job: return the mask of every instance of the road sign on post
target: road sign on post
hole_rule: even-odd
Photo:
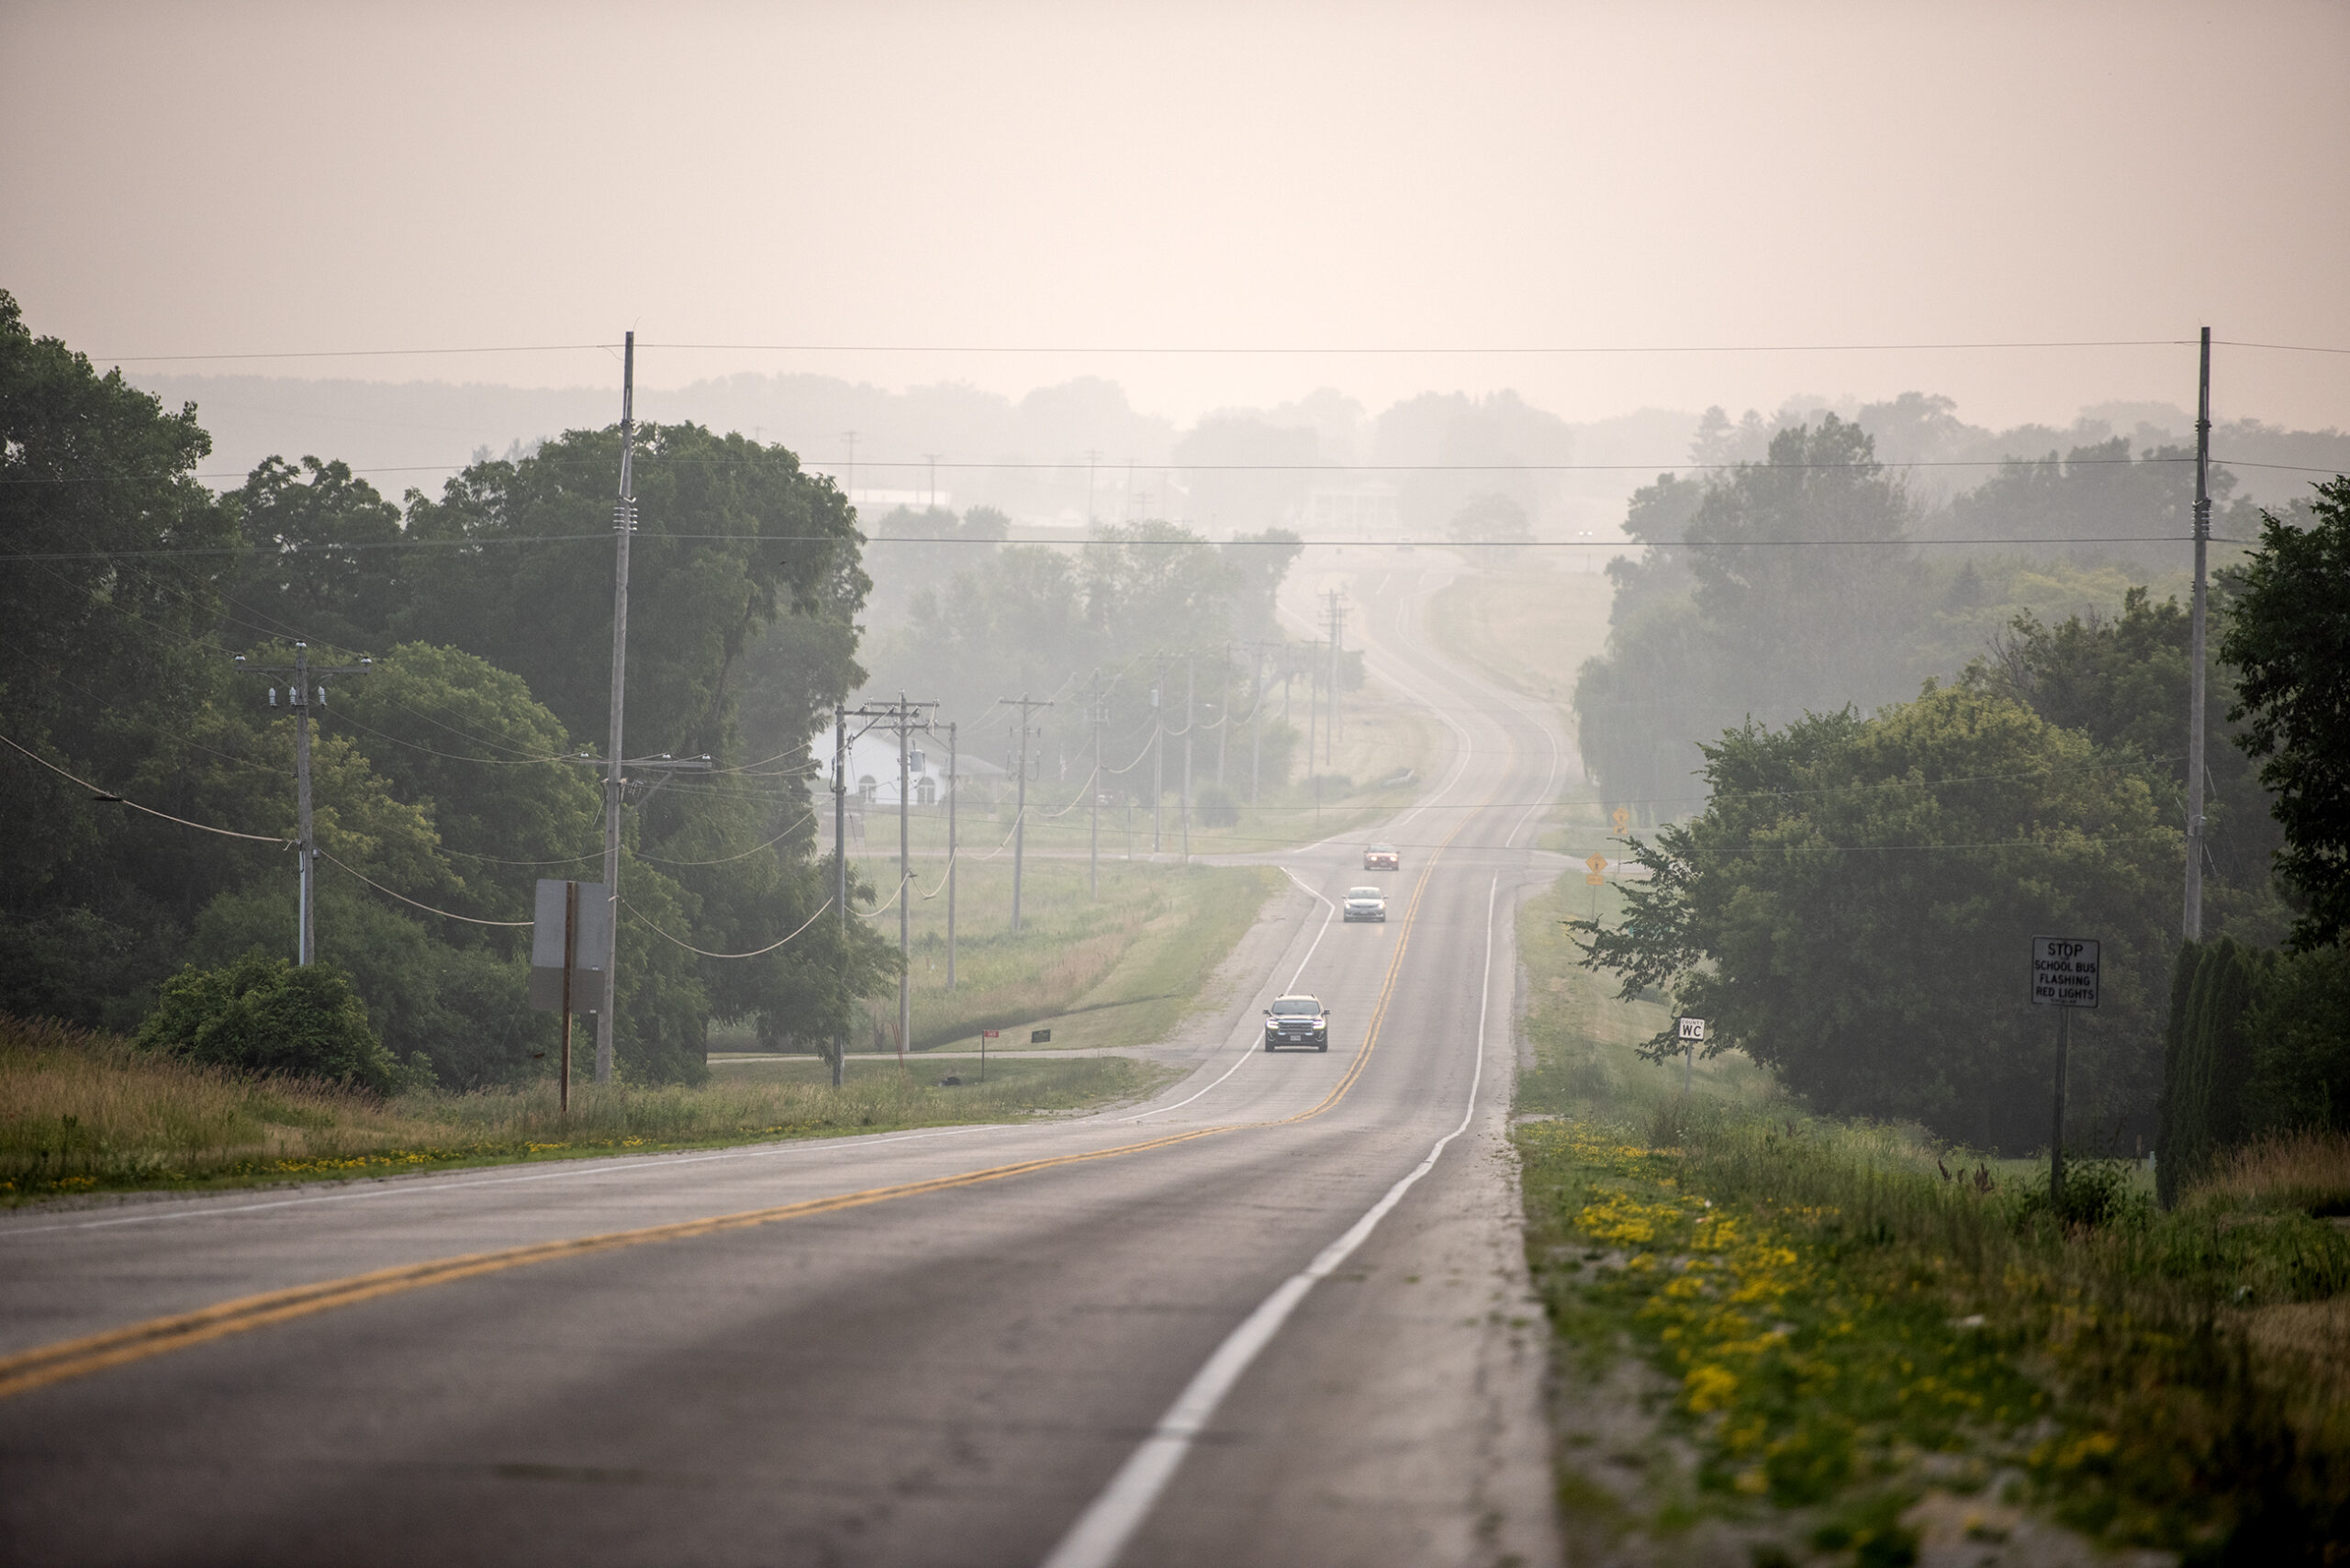
[[[1695,1046],[1703,1043],[1706,1037],[1706,1023],[1704,1019],[1684,1015],[1677,1019],[1677,1038],[1682,1043],[1684,1053],[1684,1101],[1691,1092],[1694,1069],[1694,1057]]]
[[[540,879],[537,883],[532,961],[531,1004],[538,1010],[559,1010],[562,1001],[565,970],[566,890],[575,885],[557,879]],[[575,996],[600,997],[600,991],[585,990],[589,976],[600,980],[604,957],[610,950],[610,907],[606,883],[578,882],[573,966]]]
[[[2095,1009],[2098,1006],[2100,943],[2097,940],[2037,936],[2031,939],[2031,1001],[2033,1004]]]
[[[588,976],[600,976],[602,957],[609,952],[610,903],[606,884],[542,878],[536,887],[530,1002],[536,1009],[560,1011],[559,1110],[567,1118],[572,1046],[572,1020],[576,1002],[593,994],[587,989]],[[583,957],[594,961],[583,966]]]
[[[2063,1148],[2067,1089],[2070,1015],[2076,1008],[2096,1009],[2098,1004],[2100,942],[2094,939],[2036,936],[2031,939],[2031,1001],[2033,1005],[2050,1005],[2059,1009],[2051,1148],[2050,1204],[2061,1220],[2064,1170]]]
[[[1618,807],[1612,812],[1612,822],[1616,834],[1620,837],[1627,834],[1630,823],[1630,813],[1628,808]]]
[[[1595,852],[1585,859],[1587,883],[1596,886],[1604,883],[1609,864],[1607,857],[1602,853]]]

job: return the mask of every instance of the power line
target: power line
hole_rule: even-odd
[[[785,353],[923,353],[1041,355],[1275,356],[1411,357],[1452,355],[1505,357],[1962,352],[2030,352],[2188,347],[2197,340],[2155,338],[2076,340],[1975,340],[1727,343],[1494,343],[1281,344],[880,342],[647,342],[637,345],[648,351]],[[115,364],[141,364],[596,352],[619,353],[621,342],[576,342],[123,354],[88,352],[88,359]],[[2215,339],[2215,344],[2262,351],[2350,353],[2350,348]]]
[[[96,801],[108,803],[119,803],[140,812],[174,823],[229,837],[286,846],[296,844],[296,840],[287,836],[256,834],[227,829],[175,816],[141,804],[118,793],[105,790],[70,772],[5,735],[0,735],[0,741],[48,769],[91,791]]]
[[[385,887],[320,848],[314,853],[378,891],[427,913],[446,918],[477,925],[508,928],[530,927],[535,921],[493,921],[464,915],[428,905]]]
[[[1919,538],[1903,535],[1853,539],[1728,540],[1578,540],[1431,538],[1422,542],[1430,549],[1526,549],[1538,550],[1779,547],[2042,545],[2191,543],[2191,535],[2020,535]],[[0,562],[40,562],[196,556],[224,553],[210,546],[185,549],[99,550],[82,552],[0,553]],[[1397,542],[1339,538],[1278,542],[1248,539],[1219,541],[1194,539],[1120,541],[1120,544],[1177,547],[1208,543],[1222,546],[1302,548],[1392,547]],[[983,544],[1070,547],[1091,542],[1064,537],[1028,537],[996,540],[935,539],[882,536],[867,540],[865,543]],[[753,534],[662,534],[652,539],[714,543],[800,543],[832,542],[819,537],[785,537]],[[607,534],[565,534],[461,542],[518,545],[608,542]],[[352,546],[320,543],[312,549],[392,549],[432,547],[453,542],[429,540]],[[2230,539],[2225,543],[2254,543],[2258,542]]]
[[[1975,468],[2009,466],[2121,466],[2192,463],[2192,454],[2109,457],[2029,457],[2010,455],[1972,459],[1872,459],[1867,461],[1766,464],[1761,460],[1556,463],[1259,463],[1137,462],[1130,466],[1149,473],[1400,474],[1445,473],[1619,473],[1715,471],[1758,465],[1785,469]],[[12,476],[0,477],[0,485],[17,486],[173,482],[177,478],[232,480],[248,476],[234,471],[197,471],[183,476],[174,473],[104,476]],[[932,464],[923,459],[867,459],[863,465],[880,468],[946,467],[968,472],[1066,472],[1077,465],[1065,462],[1013,460],[968,460]],[[352,467],[351,474],[454,473],[471,465],[431,464]],[[704,467],[742,463],[742,458],[723,455],[705,458],[675,457],[663,460],[668,467]],[[804,472],[825,474],[822,465],[810,465]],[[2292,467],[2245,463],[2242,466]]]

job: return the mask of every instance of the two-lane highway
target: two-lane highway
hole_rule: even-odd
[[[258,1563],[473,1562],[948,1564],[1541,1562],[1556,1558],[1540,1390],[1548,1336],[1525,1287],[1506,1144],[1514,898],[1528,878],[1529,821],[1562,777],[1561,746],[1534,713],[1434,655],[1416,631],[1417,580],[1368,597],[1361,635],[1382,678],[1438,711],[1451,740],[1437,787],[1394,823],[1275,859],[1299,882],[1279,905],[1287,940],[1257,982],[1259,1002],[1293,987],[1320,994],[1334,1014],[1329,1051],[1264,1053],[1254,1005],[1211,1059],[1148,1103],[1095,1116],[12,1216],[0,1226],[0,1558],[27,1562]],[[1342,925],[1329,902],[1366,879],[1390,890],[1387,924]],[[1410,845],[1401,873],[1363,873],[1360,846],[1376,835]]]

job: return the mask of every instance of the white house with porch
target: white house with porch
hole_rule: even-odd
[[[858,806],[896,808],[899,803],[900,767],[898,736],[894,729],[878,728],[852,739],[849,747],[849,780],[852,810]],[[908,777],[912,804],[923,807],[944,801],[950,788],[947,778],[948,756],[944,737],[915,734],[909,737]],[[811,777],[811,790],[821,799],[829,795],[833,778],[834,734],[828,730],[811,739],[811,755],[815,767]],[[968,747],[961,750],[957,765],[963,787],[984,786],[1009,777],[1004,768],[979,756]]]

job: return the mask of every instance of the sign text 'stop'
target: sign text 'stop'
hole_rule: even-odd
[[[2032,1004],[2096,1009],[2098,1003],[2100,943],[2095,939],[2036,936],[2031,939],[2031,999]]]

